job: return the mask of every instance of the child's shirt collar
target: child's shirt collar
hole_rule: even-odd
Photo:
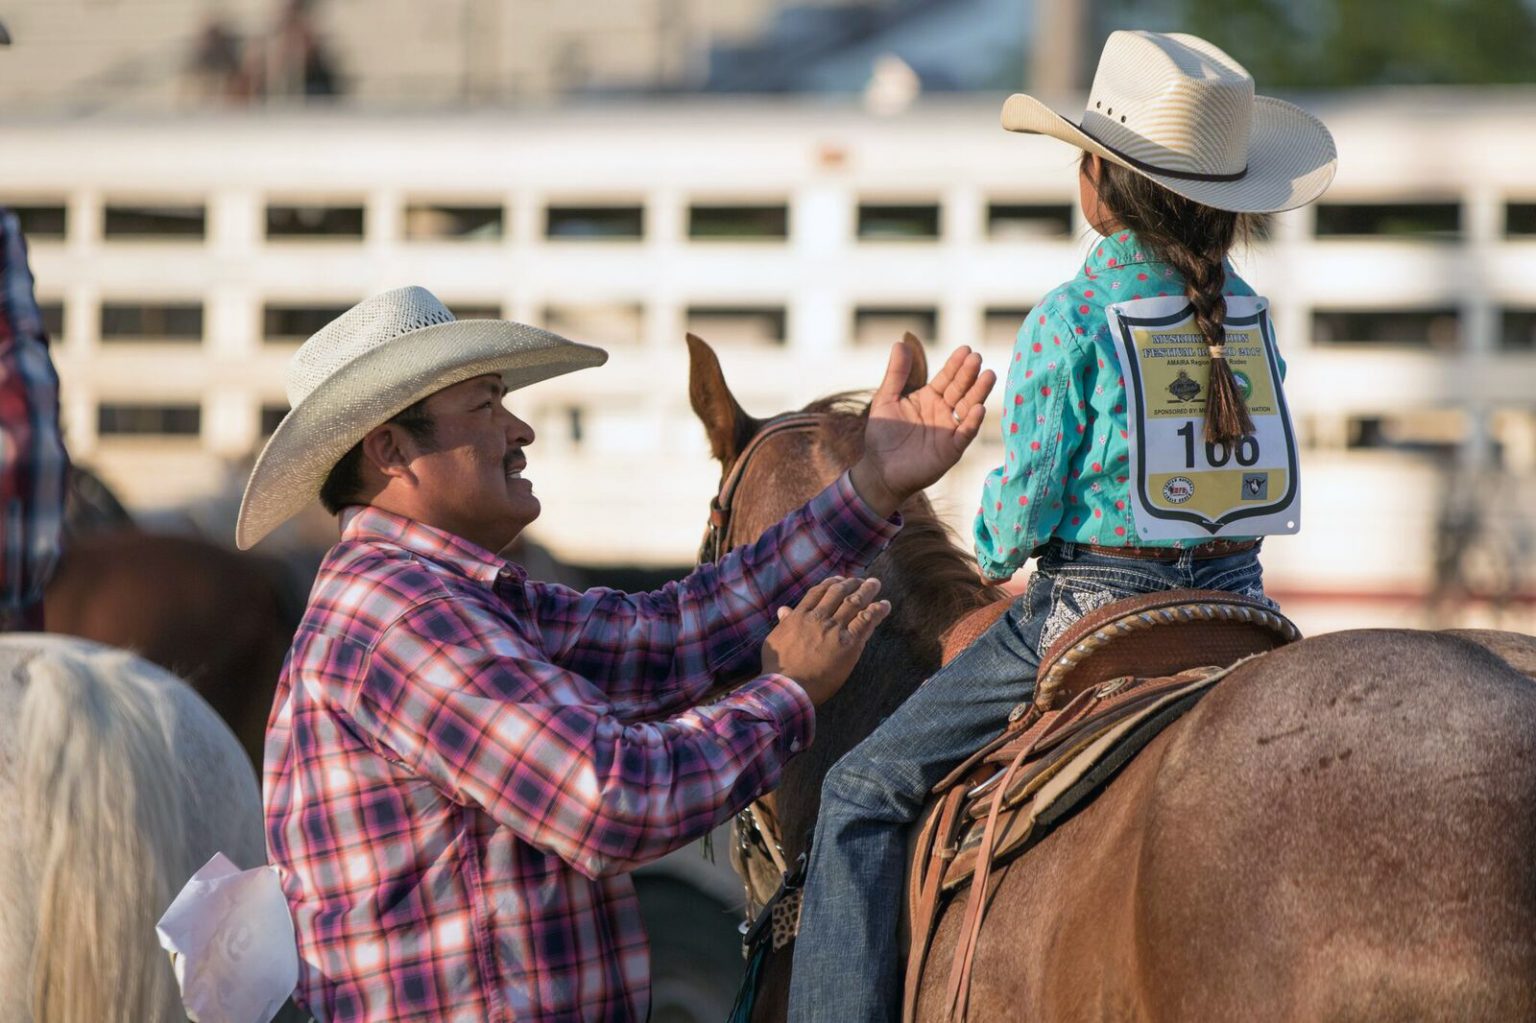
[[[1154,262],[1156,258],[1130,231],[1121,230],[1100,238],[1090,251],[1083,267],[1083,274],[1091,279],[1098,273],[1134,264]]]

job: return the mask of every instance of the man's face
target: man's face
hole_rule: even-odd
[[[500,376],[489,373],[446,388],[427,398],[426,409],[435,426],[431,444],[413,444],[411,467],[417,478],[417,497],[421,521],[461,536],[493,552],[505,547],[540,514],[540,503],[521,473],[526,464],[523,448],[535,439],[532,428],[509,411],[503,403],[506,391]]]

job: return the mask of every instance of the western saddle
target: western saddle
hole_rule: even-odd
[[[1264,604],[1221,591],[1173,590],[1112,603],[1084,617],[1053,643],[1041,661],[1033,702],[1015,708],[1003,733],[964,762],[937,786],[918,830],[909,888],[911,936],[906,982],[906,1018],[912,1020],[932,931],[945,898],[971,884],[982,895],[968,900],[961,938],[950,973],[946,1002],[953,1017],[965,1019],[971,969],[988,898],[984,897],[993,869],[1022,854],[1070,814],[1086,803],[1142,748],[1240,662],[1301,638],[1296,626]],[[943,639],[946,662],[988,628],[1008,608],[1005,600],[977,610],[956,624]]]

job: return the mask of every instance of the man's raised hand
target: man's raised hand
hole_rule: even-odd
[[[862,458],[852,469],[852,483],[866,503],[884,517],[893,513],[906,498],[936,482],[958,459],[978,433],[985,415],[984,402],[997,380],[992,370],[982,371],[980,354],[963,345],[956,349],[927,384],[905,395],[901,393],[910,372],[912,355],[903,343],[893,345],[884,379],[871,401]]]

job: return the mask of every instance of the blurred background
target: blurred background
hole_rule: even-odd
[[[1275,304],[1305,456],[1304,533],[1268,544],[1269,585],[1309,632],[1370,623],[1531,625],[1536,584],[1536,151],[1536,12],[1527,0],[1164,0],[1146,3],[1006,0],[632,0],[217,0],[8,0],[0,10],[17,41],[0,63],[0,200],[21,210],[62,373],[69,447],[145,522],[227,539],[249,459],[285,411],[282,368],[298,341],[365,294],[411,281],[431,287],[462,316],[507,316],[608,346],[609,366],[531,390],[516,403],[540,433],[530,471],[549,510],[529,537],[576,575],[640,582],[676,573],[692,560],[717,474],[686,400],[685,330],[711,340],[748,411],[769,415],[835,389],[872,386],[889,342],[910,328],[939,352],[972,343],[1000,367],[1030,302],[1074,271],[1087,247],[1068,147],[999,130],[995,114],[1007,91],[1027,88],[1075,114],[1104,36],[1115,27],[1186,29],[1214,40],[1247,64],[1263,90],[1292,98],[1330,123],[1342,154],[1337,183],[1319,206],[1279,217],[1271,238],[1240,257],[1241,269]],[[982,474],[1001,457],[991,429],[936,495],[964,534]],[[333,535],[324,519],[298,524],[266,547],[311,560]]]
[[[637,587],[680,575],[692,561],[719,476],[687,400],[686,330],[711,341],[743,406],[761,417],[878,380],[889,343],[911,329],[939,356],[963,342],[1003,368],[1018,325],[1036,297],[1075,272],[1091,241],[1076,206],[1075,152],[1058,142],[1003,133],[996,115],[1007,92],[1028,89],[1075,118],[1105,34],[1118,27],[1192,31],[1221,45],[1253,71],[1261,91],[1286,97],[1323,117],[1339,142],[1339,177],[1320,205],[1277,217],[1271,235],[1236,261],[1274,306],[1304,458],[1303,532],[1265,545],[1269,588],[1307,633],[1364,625],[1489,626],[1536,632],[1536,89],[1536,4],[1520,0],[628,0],[0,0],[15,45],[0,55],[0,202],[21,212],[62,378],[67,445],[143,527],[228,542],[251,457],[286,411],[282,369],[298,342],[364,295],[410,282],[429,286],[461,316],[509,316],[609,348],[609,364],[517,394],[512,405],[539,431],[527,470],[546,506],[522,553],[536,576]],[[965,461],[933,494],[964,536],[984,473],[1002,458],[995,415]],[[288,566],[298,594],[335,528],[318,510],[261,546]],[[670,1019],[709,1018],[717,997],[683,977]],[[717,940],[686,954],[720,959]]]

